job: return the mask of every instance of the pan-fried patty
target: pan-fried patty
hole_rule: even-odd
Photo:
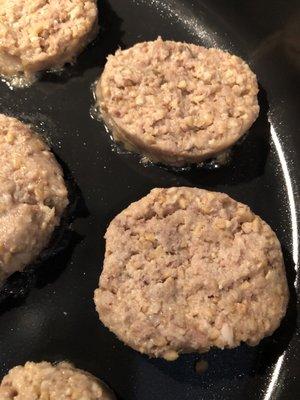
[[[35,73],[44,70],[61,68],[66,63],[72,62],[75,58],[95,36],[98,28],[97,19],[97,6],[95,0],[46,0],[2,0],[0,4],[0,72],[3,76],[10,77],[24,75],[28,81],[32,80]]]
[[[1,400],[111,400],[115,399],[114,395],[101,381],[85,371],[78,369],[69,363],[63,362],[53,365],[48,362],[42,362],[38,363],[28,362],[23,366],[19,366],[15,367],[4,377],[0,386],[0,396]]]
[[[175,360],[180,352],[206,352],[210,347],[233,348],[244,342],[254,346],[264,337],[272,334],[285,314],[288,300],[288,289],[280,243],[271,228],[245,205],[231,199],[228,195],[194,188],[179,187],[167,189],[154,189],[145,197],[131,205],[114,218],[106,233],[106,250],[103,270],[94,299],[101,321],[124,342],[135,349],[154,357],[163,357],[168,360]]]
[[[176,166],[181,166],[188,163],[197,163],[220,154],[230,147],[247,131],[258,116],[259,108],[257,100],[258,87],[255,75],[241,58],[216,48],[209,49],[191,44],[163,40],[159,38],[155,41],[140,43],[126,50],[118,50],[115,55],[109,56],[103,73],[98,82],[96,89],[97,102],[104,120],[110,129],[116,141],[123,143],[127,149],[143,154],[153,161]]]
[[[0,114],[0,160],[1,164],[0,175],[0,282],[14,272],[22,270],[27,264],[35,260],[39,254],[47,245],[55,228],[59,223],[62,215],[68,203],[68,196],[61,169],[47,145],[26,125],[16,119]]]

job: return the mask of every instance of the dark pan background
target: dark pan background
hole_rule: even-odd
[[[51,258],[46,259],[35,273],[32,267],[25,273],[13,278],[1,292],[0,319],[0,371],[2,376],[12,367],[30,360],[67,360],[103,379],[114,389],[119,399],[127,400],[244,399],[300,399],[300,350],[298,305],[299,285],[295,284],[298,255],[298,233],[300,169],[299,92],[300,48],[300,1],[225,0],[182,1],[168,0],[99,0],[101,31],[95,43],[87,48],[75,66],[69,67],[61,74],[45,74],[40,81],[28,89],[11,91],[5,84],[0,84],[0,111],[30,122],[48,138],[55,153],[63,166],[70,186],[72,231],[65,230]],[[124,346],[99,321],[93,305],[93,295],[102,266],[104,247],[103,235],[110,220],[131,202],[145,195],[155,186],[193,186],[226,192],[237,200],[246,203],[273,227],[282,243],[291,293],[288,313],[279,330],[254,349],[244,345],[235,350],[211,351],[204,355],[185,355],[173,363],[147,358]],[[90,87],[103,68],[106,56],[120,47],[128,47],[139,41],[154,39],[159,35],[165,38],[221,47],[244,57],[256,72],[259,80],[261,113],[247,137],[234,153],[230,165],[214,171],[196,169],[180,172],[140,164],[138,157],[113,151],[111,142],[101,122],[92,119],[89,114],[93,99]],[[195,374],[194,365],[198,359],[208,360],[209,370],[201,376]]]

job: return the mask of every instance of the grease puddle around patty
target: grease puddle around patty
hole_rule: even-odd
[[[106,132],[109,135],[110,141],[111,150],[116,153],[120,155],[130,155],[139,157],[139,163],[145,167],[157,167],[171,171],[178,172],[184,172],[189,171],[194,168],[198,169],[211,170],[215,170],[229,165],[232,159],[232,149],[243,141],[244,137],[241,138],[235,145],[230,148],[225,150],[217,156],[213,158],[205,160],[199,163],[189,164],[185,166],[181,167],[177,167],[163,164],[158,162],[154,162],[146,156],[127,149],[123,143],[117,142],[114,138],[112,131],[105,122],[100,109],[96,102],[97,100],[96,92],[97,80],[91,84],[91,91],[95,102],[90,108],[90,115],[93,120],[97,121],[102,123]],[[247,137],[247,134],[243,135]]]

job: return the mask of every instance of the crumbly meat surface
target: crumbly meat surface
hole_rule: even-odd
[[[206,352],[210,347],[233,348],[244,342],[254,346],[264,337],[272,334],[285,314],[288,300],[288,289],[280,243],[271,228],[245,205],[231,199],[228,195],[194,188],[180,187],[165,189],[154,189],[145,197],[131,205],[114,218],[106,232],[106,250],[103,270],[94,299],[101,321],[124,342],[136,350],[154,357],[162,357],[168,360],[175,360],[180,352]]]
[[[0,386],[0,396],[1,400],[112,400],[116,398],[113,395],[102,382],[87,372],[77,369],[71,364],[66,362],[62,362],[56,365],[46,362],[35,363],[33,362],[28,362],[23,366],[14,367],[4,378]]]
[[[0,175],[0,282],[16,271],[22,270],[29,263],[35,260],[39,254],[47,245],[55,227],[59,224],[61,216],[68,203],[68,193],[64,182],[62,170],[46,144],[26,125],[16,119],[0,114],[0,160],[1,164]]]
[[[126,50],[118,50],[115,54],[109,56],[103,73],[98,82],[96,89],[97,102],[104,120],[110,129],[116,141],[123,143],[127,149],[143,154],[153,161],[178,166],[202,161],[217,155],[233,145],[250,127],[258,116],[259,108],[257,99],[258,87],[255,75],[241,58],[216,48],[208,48],[185,43],[163,40],[159,37],[156,41],[139,43]]]
[[[8,77],[24,73],[30,79],[31,75],[42,70],[61,68],[66,63],[71,62],[96,35],[98,28],[97,5],[95,0],[25,0],[2,0],[0,4],[0,73]]]

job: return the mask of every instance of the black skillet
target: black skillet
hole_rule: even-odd
[[[115,391],[119,399],[130,400],[263,399],[300,399],[300,337],[297,328],[297,296],[299,289],[296,280],[298,245],[300,165],[299,97],[300,47],[300,3],[296,0],[251,0],[243,1],[225,0],[182,1],[168,0],[99,0],[101,31],[96,41],[80,57],[76,66],[68,67],[61,75],[47,74],[29,89],[11,91],[5,84],[0,84],[0,111],[33,123],[49,140],[66,173],[72,198],[72,232],[65,230],[53,256],[42,262],[40,268],[14,278],[1,294],[0,319],[0,371],[2,377],[11,367],[29,360],[69,360],[106,381]],[[99,321],[93,305],[93,294],[102,266],[104,247],[103,235],[110,220],[131,202],[145,195],[152,187],[176,185],[195,186],[225,192],[248,205],[271,225],[278,235],[283,247],[291,294],[287,316],[276,333],[253,348],[243,345],[235,350],[211,351],[204,355],[186,355],[172,363],[148,358],[124,346]],[[235,149],[230,165],[217,170],[195,169],[183,172],[141,165],[138,157],[113,151],[111,142],[102,124],[89,116],[93,98],[90,87],[103,68],[106,56],[120,47],[128,47],[139,41],[154,39],[159,35],[166,39],[181,40],[209,46],[217,46],[240,55],[249,62],[259,78],[261,113],[246,139]],[[208,362],[208,370],[200,376],[195,371],[195,362],[202,359]]]

